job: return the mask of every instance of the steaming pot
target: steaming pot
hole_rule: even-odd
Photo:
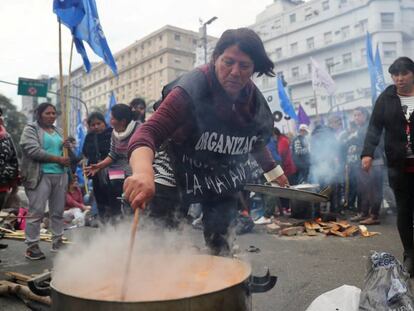
[[[195,261],[204,260],[208,261],[214,259],[214,265],[224,264],[227,269],[230,263],[233,268],[243,271],[238,279],[235,279],[233,284],[229,284],[225,287],[218,287],[213,289],[208,292],[200,292],[187,297],[177,297],[177,299],[157,300],[151,299],[151,301],[122,301],[114,299],[110,300],[101,300],[89,297],[86,295],[79,295],[55,285],[54,279],[50,284],[44,282],[50,275],[44,275],[34,279],[29,282],[29,286],[33,292],[39,295],[51,295],[52,301],[52,310],[61,311],[95,310],[106,311],[112,310],[127,311],[213,311],[252,311],[252,294],[268,291],[273,288],[278,277],[271,276],[268,270],[266,275],[261,277],[251,276],[251,266],[245,262],[235,259],[204,255],[190,255],[190,261]],[[151,267],[151,269],[157,269],[157,267]],[[156,280],[161,282],[164,280]],[[157,291],[156,287],[153,291]]]

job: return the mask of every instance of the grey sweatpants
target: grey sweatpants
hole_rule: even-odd
[[[26,189],[26,194],[29,201],[29,208],[27,216],[31,218],[27,218],[25,231],[26,237],[26,244],[31,245],[38,243],[40,236],[40,227],[44,214],[47,201],[49,201],[49,207],[50,227],[52,234],[52,242],[60,238],[63,234],[63,224],[64,226],[63,216],[68,179],[68,175],[66,173],[62,174],[43,174],[38,186],[33,190]]]

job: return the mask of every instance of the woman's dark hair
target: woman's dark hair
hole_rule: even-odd
[[[140,106],[144,106],[142,107],[146,108],[146,103],[144,99],[140,98],[134,98],[129,104],[130,107]]]
[[[273,128],[273,133],[277,136],[278,136],[282,135],[281,131],[276,127]]]
[[[40,104],[39,104],[37,108],[35,110],[35,118],[38,122],[39,121],[42,114],[48,107],[52,107],[55,111],[56,113],[56,107],[52,104],[48,102],[44,102]]]
[[[111,109],[112,116],[117,120],[119,121],[126,120],[126,125],[127,125],[131,122],[132,118],[132,111],[130,107],[130,106],[121,103],[113,106]]]
[[[361,106],[357,106],[359,107],[354,108],[354,112],[355,110],[360,112],[365,116],[365,120],[368,122],[370,118],[370,113],[368,109],[364,107]]]
[[[100,120],[101,121],[107,125],[106,122],[104,115],[100,112],[96,112],[98,111],[94,112],[91,112],[93,113],[89,114],[87,121],[88,126],[90,126],[93,120],[96,119]]]
[[[224,50],[233,45],[237,45],[241,51],[248,55],[254,61],[254,73],[258,73],[258,77],[264,74],[268,76],[275,76],[273,69],[274,68],[274,64],[267,55],[261,38],[252,30],[248,28],[239,28],[237,29],[230,29],[225,31],[217,42],[213,53],[212,60],[215,61],[224,51]]]
[[[410,58],[406,57],[399,57],[392,63],[388,70],[388,72],[392,75],[396,75],[400,73],[406,73],[407,71],[411,71],[414,75],[414,63]]]

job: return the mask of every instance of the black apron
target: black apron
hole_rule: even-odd
[[[231,120],[224,120],[218,114],[206,75],[198,69],[191,72],[172,82],[163,89],[163,99],[175,87],[180,87],[190,96],[192,113],[189,117],[194,119],[195,126],[185,141],[181,142],[170,141],[168,150],[176,176],[177,184],[184,202],[191,203],[215,200],[220,197],[233,194],[241,189],[249,173],[248,154],[259,144],[265,144],[271,135],[273,127],[273,118],[266,101],[259,91],[255,89],[256,113],[253,119],[246,125],[241,127]]]

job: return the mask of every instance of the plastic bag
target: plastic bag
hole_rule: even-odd
[[[391,254],[383,252],[373,252],[369,258],[368,262],[367,273],[365,277],[364,286],[361,293],[359,309],[369,311],[373,310],[380,311],[414,311],[414,303],[409,280],[409,275],[404,269],[400,262]]]
[[[350,311],[358,311],[361,290],[354,286],[344,285],[333,290],[327,292],[317,297],[305,311],[322,311],[327,310]]]

